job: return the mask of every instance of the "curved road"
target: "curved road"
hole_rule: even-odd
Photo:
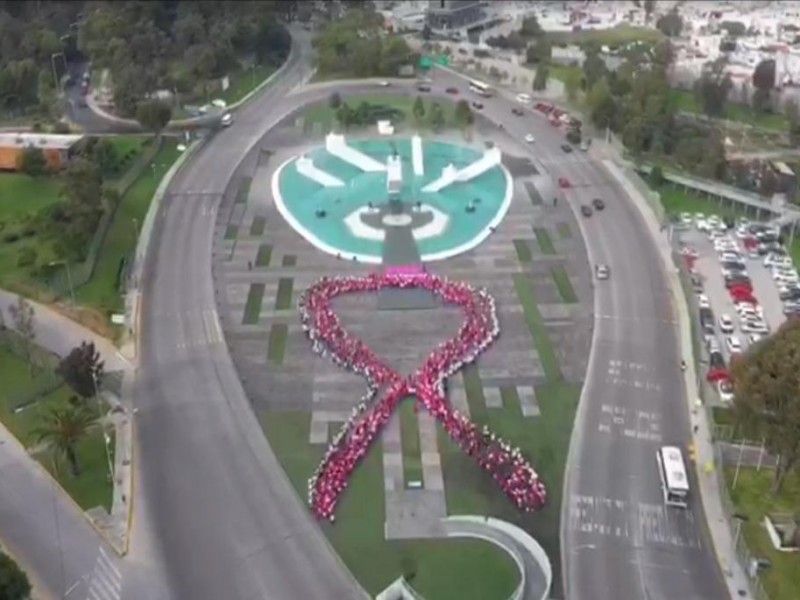
[[[362,592],[340,564],[290,486],[260,430],[232,366],[217,319],[210,263],[217,208],[235,169],[275,122],[304,102],[327,97],[331,88],[314,88],[287,98],[286,93],[309,74],[303,45],[280,81],[237,113],[237,121],[197,155],[174,179],[157,222],[143,282],[147,295],[142,310],[141,370],[136,387],[139,468],[132,544],[123,597],[160,599],[345,599],[362,597]],[[599,288],[594,351],[578,421],[566,502],[591,501],[591,531],[584,531],[579,517],[566,530],[568,589],[572,598],[724,598],[700,514],[662,515],[654,455],[658,440],[596,430],[609,409],[657,422],[663,443],[684,443],[688,438],[688,417],[679,382],[675,331],[662,266],[642,221],[601,167],[577,153],[562,161],[560,136],[536,117],[514,118],[505,99],[486,100],[485,113],[519,138],[530,130],[539,139],[532,151],[553,176],[569,176],[577,187],[566,194],[570,200],[583,202],[599,194],[607,200],[608,210],[585,223],[587,242],[593,259],[611,264],[612,280]],[[640,516],[638,535],[614,535],[631,511]],[[455,82],[454,76],[438,72],[434,85],[437,89]],[[620,524],[612,524],[614,507],[624,516]],[[155,590],[154,581],[167,582]],[[587,514],[580,504],[577,516]]]

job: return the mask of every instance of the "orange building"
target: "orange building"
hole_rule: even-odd
[[[35,147],[42,150],[50,170],[57,171],[65,167],[71,155],[71,149],[85,136],[72,134],[53,134],[18,132],[5,132],[0,134],[0,170],[9,171],[18,171],[23,151],[29,147]]]

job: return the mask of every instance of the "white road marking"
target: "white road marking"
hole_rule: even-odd
[[[569,510],[570,527],[575,531],[588,534],[595,534],[622,540],[628,540],[636,546],[647,544],[681,547],[700,548],[700,541],[692,511],[667,508],[661,504],[638,503],[598,496],[571,495]]]
[[[106,552],[100,547],[100,553],[95,564],[89,585],[89,591],[88,595],[91,600],[119,600],[121,595],[122,581],[120,572]]]

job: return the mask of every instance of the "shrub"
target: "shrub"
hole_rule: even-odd
[[[20,238],[19,234],[15,232],[5,234],[2,238],[5,243],[11,244],[17,242]]]
[[[17,267],[27,267],[35,265],[38,258],[38,254],[34,248],[26,247],[19,250],[17,261]]]
[[[70,127],[66,123],[60,122],[56,122],[53,126],[52,130],[54,134],[69,134],[71,131]]]

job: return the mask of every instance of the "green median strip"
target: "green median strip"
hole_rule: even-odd
[[[294,255],[288,255],[288,254],[283,256],[282,261],[282,267],[292,267],[296,266],[297,261],[297,257]]]
[[[562,266],[551,268],[551,273],[554,280],[560,296],[563,302],[568,303],[574,303],[578,301],[578,299],[569,277],[564,267]]]
[[[266,222],[266,218],[262,216],[255,216],[251,224],[250,231],[250,236],[261,236],[264,232]]]
[[[410,397],[401,401],[399,411],[404,479],[407,488],[414,483],[418,485],[423,482],[423,476],[420,435],[417,415],[414,409],[416,402],[416,398]]]
[[[232,240],[236,239],[238,232],[238,227],[235,225],[228,225],[225,232],[225,240]]]
[[[280,278],[276,297],[275,310],[286,310],[292,307],[293,278]]]
[[[268,360],[276,364],[282,364],[284,360],[288,335],[288,325],[284,324],[273,324],[270,329],[268,348]]]
[[[560,222],[562,223],[558,223],[557,228],[559,234],[562,239],[568,239],[572,237],[572,231],[568,223],[564,222]]]
[[[513,279],[518,298],[522,306],[525,320],[531,335],[546,377],[549,382],[557,382],[563,379],[557,357],[554,350],[535,300],[529,281],[522,274],[514,274]]]
[[[272,246],[268,244],[263,244],[259,246],[255,262],[256,267],[268,267],[270,264],[272,252]]]
[[[555,256],[556,252],[554,245],[550,236],[546,229],[542,228],[533,228],[539,246],[542,253]]]
[[[531,251],[526,241],[517,239],[518,240],[513,240],[513,242],[518,258],[521,263],[530,263],[532,259]]]
[[[235,203],[242,204],[247,202],[252,182],[252,177],[246,176],[248,177],[243,177],[239,184],[236,197]]]
[[[265,287],[264,283],[253,283],[250,286],[245,306],[243,318],[243,324],[255,324],[259,321]]]

